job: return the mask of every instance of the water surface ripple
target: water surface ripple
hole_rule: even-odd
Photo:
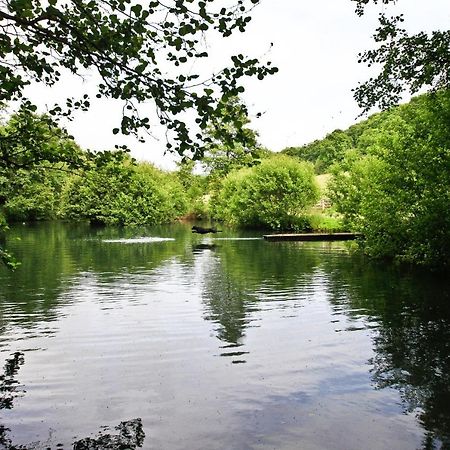
[[[100,440],[104,433],[121,440],[128,425],[137,436],[129,448],[170,449],[417,449],[450,448],[450,288],[440,277],[371,263],[349,252],[346,243],[270,243],[260,239],[260,234],[224,231],[219,239],[193,235],[187,225],[134,230],[102,229],[57,224],[13,227],[9,235],[12,249],[24,264],[14,274],[0,267],[0,351],[4,367],[0,382],[0,448],[73,448],[73,443],[88,437]]]

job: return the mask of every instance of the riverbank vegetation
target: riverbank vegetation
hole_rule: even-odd
[[[152,225],[171,222],[180,217],[211,218],[239,226],[257,226],[273,229],[282,229],[295,223],[306,207],[312,205],[319,196],[311,164],[285,156],[275,155],[267,150],[258,148],[254,136],[255,148],[245,149],[237,141],[231,148],[222,143],[210,147],[203,162],[204,174],[194,174],[195,162],[188,160],[180,163],[177,172],[165,172],[148,163],[135,161],[125,150],[114,150],[94,154],[81,150],[72,139],[45,117],[32,115],[26,118],[28,124],[45,124],[45,130],[29,129],[34,138],[32,143],[10,143],[8,138],[15,133],[16,124],[25,120],[26,111],[13,116],[0,130],[1,134],[9,145],[4,160],[9,162],[1,168],[0,186],[1,214],[5,221],[33,221],[58,219],[72,221],[87,220],[94,224],[113,225]],[[70,149],[70,158],[57,162],[51,157],[63,148]]]
[[[305,210],[308,206],[312,206],[318,199],[318,188],[315,182],[312,166],[308,163],[295,160],[285,156],[273,156],[263,160],[260,164],[230,172],[223,180],[211,203],[211,210],[213,217],[237,225],[252,227],[261,227],[271,229],[287,229],[308,227],[307,220],[304,216]]]
[[[118,225],[154,224],[172,221],[180,217],[208,217],[240,226],[280,229],[336,231],[342,229],[360,231],[365,235],[364,248],[371,256],[392,258],[430,266],[449,267],[449,95],[448,91],[449,31],[410,35],[402,26],[403,16],[388,17],[382,12],[374,38],[378,46],[359,55],[361,63],[381,65],[379,75],[356,87],[354,97],[366,113],[375,105],[384,111],[345,130],[335,130],[323,139],[304,146],[285,149],[284,159],[259,146],[257,136],[248,126],[247,107],[238,101],[246,77],[263,79],[279,70],[271,64],[239,54],[231,57],[231,64],[203,81],[199,74],[192,72],[192,63],[209,57],[202,41],[207,30],[214,30],[225,38],[237,32],[244,32],[251,19],[249,14],[259,0],[239,0],[236,5],[216,11],[211,2],[200,1],[189,9],[180,1],[173,8],[156,1],[146,7],[123,0],[91,2],[88,9],[76,2],[50,2],[44,5],[11,1],[0,10],[5,36],[0,43],[3,65],[0,102],[16,102],[19,111],[0,126],[0,240],[8,222],[55,219],[88,220],[92,223]],[[177,173],[166,173],[148,164],[138,163],[122,150],[95,154],[82,150],[52,118],[72,118],[75,111],[90,109],[90,96],[62,99],[50,109],[48,117],[34,114],[38,108],[27,99],[23,91],[32,81],[53,87],[65,71],[78,76],[88,67],[99,74],[96,98],[113,98],[123,103],[123,115],[114,133],[132,134],[143,140],[151,121],[138,106],[152,100],[161,125],[167,127],[167,148],[178,153],[183,160]],[[395,108],[404,92],[417,93],[424,88],[435,91],[415,99],[409,104]],[[312,166],[317,175],[332,174],[327,187],[321,190],[312,176]],[[355,0],[357,15],[363,14],[370,0]],[[0,241],[0,258],[12,266],[12,259]],[[190,156],[202,165],[203,175],[194,174]],[[186,111],[194,115],[195,127],[180,119]],[[173,76],[162,75],[161,64],[172,66]]]
[[[423,265],[449,269],[450,260],[450,91],[439,91],[414,98],[411,102],[374,115],[344,131],[335,131],[322,140],[302,147],[286,149],[283,153],[310,161],[315,164],[316,172],[329,171],[332,175],[328,191],[333,205],[342,216],[346,228],[363,233],[365,237],[363,244],[366,252],[374,257],[386,257]]]
[[[148,163],[134,161],[126,151],[118,150],[96,153],[86,152],[48,118],[23,111],[11,117],[0,129],[4,165],[0,172],[0,210],[3,229],[7,222],[44,220],[89,221],[93,224],[114,225],[152,225],[172,222],[178,219],[200,219],[220,221],[232,226],[295,231],[356,231],[364,234],[363,248],[368,255],[435,267],[448,268],[450,251],[450,192],[450,91],[441,91],[416,97],[409,103],[375,115],[345,130],[336,130],[322,140],[297,148],[287,148],[278,155],[260,147],[256,133],[248,127],[249,121],[243,109],[239,114],[250,146],[244,146],[238,141],[220,140],[219,125],[213,129],[205,157],[198,162],[186,159],[180,162],[177,171],[165,172]],[[29,128],[29,141],[13,141],[18,127],[21,135]],[[239,101],[233,100],[230,107],[239,108]],[[228,136],[234,132],[226,123]]]

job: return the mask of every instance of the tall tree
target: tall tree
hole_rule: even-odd
[[[23,107],[5,123],[0,125],[0,260],[13,269],[17,264],[13,257],[4,247],[4,232],[7,228],[6,216],[13,216],[17,219],[38,218],[49,218],[50,212],[54,210],[50,187],[59,184],[55,173],[72,169],[84,165],[88,160],[88,153],[84,154],[67,133],[56,125],[50,117],[31,114],[27,107]],[[49,169],[53,172],[51,176],[47,176]],[[20,209],[20,216],[13,212]]]
[[[381,66],[381,70],[377,76],[362,83],[355,89],[354,96],[358,103],[366,112],[375,106],[384,109],[398,103],[406,91],[412,94],[416,93],[422,88],[433,89],[446,88],[450,87],[450,30],[436,30],[430,33],[424,31],[414,34],[409,34],[402,26],[404,19],[403,15],[389,16],[382,12],[379,17],[379,26],[374,35],[374,39],[377,44],[376,49],[368,50],[359,55],[359,61],[371,65]],[[396,3],[396,0],[351,0],[356,2],[356,11],[359,16],[364,14],[365,6],[370,3],[381,3],[387,5],[391,3]]]
[[[245,105],[238,97],[233,97],[225,101],[220,102],[218,107],[222,110],[220,114],[220,119],[216,118],[210,121],[206,130],[207,137],[211,141],[205,148],[205,154],[201,161],[202,166],[209,175],[212,181],[223,178],[232,170],[253,165],[260,162],[260,158],[266,151],[262,148],[258,142],[258,133],[248,127],[250,122]],[[236,117],[238,123],[230,123],[230,117]]]

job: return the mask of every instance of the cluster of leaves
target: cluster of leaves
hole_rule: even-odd
[[[348,152],[343,162],[334,167],[334,180],[331,185],[331,198],[350,226],[355,230],[363,232],[366,238],[366,251],[373,256],[394,258],[441,268],[448,268],[450,261],[450,211],[448,207],[450,199],[450,115],[450,91],[444,91],[419,97],[409,103],[374,117],[370,126],[359,136],[356,149]]]
[[[315,183],[313,167],[308,163],[297,161],[286,156],[275,156],[264,159],[259,165],[230,172],[223,181],[220,189],[212,202],[213,216],[229,223],[249,227],[264,227],[272,229],[285,229],[302,227],[305,223],[302,214],[306,208],[314,203],[318,197],[318,188]]]
[[[35,115],[31,104],[24,105],[0,127],[0,168],[2,175],[9,176],[19,169],[28,169],[38,164],[45,162],[48,168],[55,169],[67,168],[72,169],[82,165],[84,158],[79,148],[65,130],[59,127],[52,118],[46,115]]]
[[[72,177],[66,187],[62,215],[65,219],[76,220],[90,219],[90,223],[112,225],[130,225],[147,224],[151,225],[170,222],[187,211],[187,197],[181,184],[175,176],[161,171],[149,164],[134,164],[127,154],[122,152],[109,152],[107,162],[99,158],[91,169],[85,170],[79,175]]]
[[[379,74],[365,82],[358,85],[354,92],[354,97],[358,103],[365,111],[369,111],[372,107],[377,106],[382,110],[399,103],[405,92],[412,94],[418,93],[422,88],[437,90],[450,87],[450,30],[436,30],[430,33],[424,31],[410,35],[402,25],[404,21],[403,15],[388,16],[383,12],[379,17],[379,25],[373,37],[377,47],[359,54],[359,61],[370,66],[375,65],[381,68]],[[360,16],[364,14],[364,7],[369,3],[381,3],[386,4],[395,3],[395,0],[351,0],[357,3],[356,13]]]
[[[68,176],[65,172],[47,169],[45,164],[40,164],[28,170],[24,169],[18,169],[13,178],[0,177],[0,195],[4,198],[3,211],[9,221],[30,221],[54,219],[58,217],[61,200],[61,195]]]
[[[233,97],[226,101],[222,101],[219,106],[222,110],[222,115],[226,118],[223,120],[212,120],[205,131],[210,142],[205,148],[205,153],[201,160],[201,165],[205,173],[207,173],[210,184],[214,185],[232,171],[245,167],[250,167],[260,163],[262,158],[268,155],[269,151],[262,148],[258,142],[258,134],[248,126],[250,120],[245,106],[238,97]],[[238,121],[237,126],[229,122],[229,117],[236,117]]]
[[[134,134],[143,139],[143,132],[149,132],[151,126],[149,117],[140,115],[139,105],[150,100],[154,103],[160,122],[168,128],[170,136],[175,137],[175,148],[180,154],[191,152],[195,155],[202,155],[203,133],[192,131],[181,117],[184,111],[194,111],[199,129],[204,130],[211,118],[222,118],[222,108],[217,107],[219,101],[239,94],[244,91],[241,81],[242,77],[255,76],[260,80],[278,70],[269,64],[264,65],[254,58],[248,58],[241,54],[232,57],[229,66],[204,81],[188,61],[207,59],[208,53],[204,44],[204,35],[209,29],[227,38],[235,31],[244,32],[251,18],[248,13],[260,0],[236,0],[235,4],[224,7],[214,0],[172,0],[167,3],[157,0],[146,2],[127,0],[81,0],[37,2],[30,0],[1,0],[0,5],[0,101],[23,100],[24,88],[33,81],[52,86],[67,72],[78,75],[89,69],[97,73],[100,78],[96,97],[117,99],[123,102],[123,113],[120,126],[114,129],[114,133]],[[69,98],[53,108],[50,112],[57,116],[71,116],[75,109],[88,110],[91,100],[85,95],[78,99]],[[227,115],[226,119],[239,127],[239,119]],[[173,149],[173,144],[168,141],[168,147]]]
[[[36,220],[56,217],[59,198],[64,180],[70,171],[82,166],[87,161],[87,157],[64,130],[60,129],[50,117],[31,114],[27,108],[21,108],[17,113],[10,117],[8,121],[0,127],[0,207],[7,218],[15,220]]]
[[[28,221],[57,219],[83,220],[88,219],[94,222],[108,224],[155,224],[170,221],[185,212],[187,203],[186,192],[176,175],[164,173],[147,164],[136,165],[126,152],[119,150],[94,154],[82,151],[65,131],[59,128],[51,118],[30,113],[25,107],[0,126],[0,260],[11,268],[17,267],[18,263],[6,246],[7,221]]]

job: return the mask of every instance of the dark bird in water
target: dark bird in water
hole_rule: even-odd
[[[192,228],[192,232],[195,233],[201,234],[216,233],[221,232],[221,230],[217,230],[216,228],[206,228],[198,226],[193,226]]]

